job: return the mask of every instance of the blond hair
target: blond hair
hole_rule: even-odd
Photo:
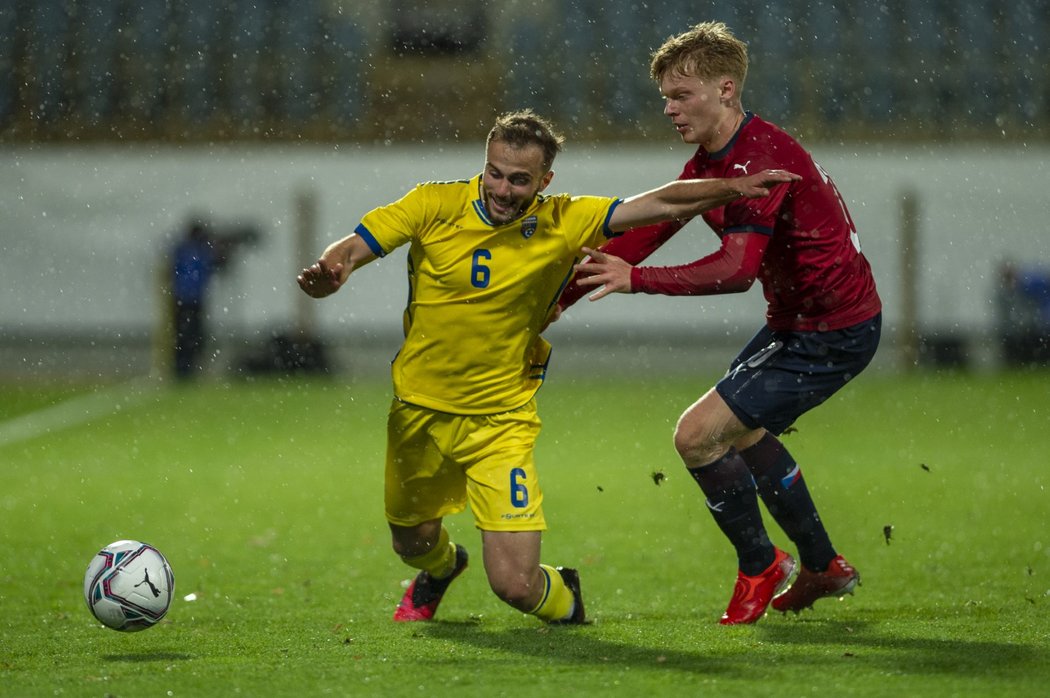
[[[724,22],[703,22],[683,33],[669,38],[653,53],[650,68],[651,77],[659,83],[669,75],[691,76],[707,81],[725,77],[731,78],[736,84],[738,94],[743,87],[748,72],[748,55],[746,45],[733,34]]]

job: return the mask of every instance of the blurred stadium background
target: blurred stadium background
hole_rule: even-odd
[[[169,332],[164,285],[168,253],[191,219],[205,219],[218,233],[239,241],[209,300],[209,372],[215,375],[269,366],[285,371],[318,346],[335,369],[371,371],[395,350],[405,292],[400,257],[363,270],[350,292],[321,303],[308,302],[294,286],[294,274],[333,238],[346,234],[368,208],[397,198],[417,181],[466,177],[480,169],[484,134],[496,112],[529,105],[550,116],[570,138],[551,191],[627,195],[675,177],[690,152],[668,128],[647,70],[649,53],[667,36],[705,19],[723,19],[750,44],[753,57],[744,106],[784,126],[812,149],[848,199],[886,304],[887,340],[878,362],[886,366],[965,366],[994,369],[1014,360],[1045,362],[1050,298],[1023,298],[1001,284],[1006,265],[1050,267],[1045,193],[1050,137],[1050,1],[939,0],[732,2],[598,2],[594,0],[228,0],[5,0],[0,9],[0,377],[86,376],[105,379],[167,370]],[[605,360],[689,371],[702,359],[720,366],[759,323],[763,306],[757,287],[744,296],[701,300],[619,296],[575,311],[552,328],[557,364],[571,368]],[[691,260],[713,248],[714,237],[694,223],[654,259],[663,262]],[[1013,346],[1043,348],[1011,357],[1002,340],[1011,331]]]

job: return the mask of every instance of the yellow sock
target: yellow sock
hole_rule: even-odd
[[[572,592],[565,584],[560,574],[553,568],[547,565],[541,564],[540,566],[545,578],[545,592],[539,604],[530,613],[547,622],[561,620],[568,618],[574,610],[574,598]]]
[[[417,569],[424,570],[437,580],[446,577],[455,569],[456,555],[456,549],[450,538],[446,529],[442,526],[437,544],[428,552],[422,555],[414,557],[402,557],[403,561],[409,566]]]

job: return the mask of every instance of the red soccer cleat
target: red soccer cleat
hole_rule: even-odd
[[[393,620],[398,621],[428,621],[432,619],[443,596],[453,580],[466,569],[468,561],[468,554],[465,548],[456,544],[456,564],[451,574],[447,577],[440,579],[435,579],[426,571],[420,571],[406,591],[394,613]]]
[[[749,624],[755,622],[763,616],[772,599],[788,585],[797,565],[794,559],[787,553],[779,549],[775,549],[775,560],[764,572],[754,576],[748,576],[739,571],[732,598],[720,621],[721,625]]]
[[[775,610],[782,612],[792,611],[797,614],[803,609],[812,607],[814,602],[824,597],[840,597],[846,594],[852,594],[856,586],[860,584],[860,574],[839,554],[834,558],[825,572],[814,572],[803,566],[794,584],[786,591],[774,598],[772,605]]]

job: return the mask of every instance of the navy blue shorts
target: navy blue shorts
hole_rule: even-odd
[[[734,360],[729,370],[716,386],[717,391],[740,421],[750,429],[763,428],[774,434],[780,434],[804,413],[822,403],[863,370],[871,362],[879,343],[881,332],[881,313],[867,321],[839,330],[820,332],[795,332],[773,331],[766,326],[756,334]]]

